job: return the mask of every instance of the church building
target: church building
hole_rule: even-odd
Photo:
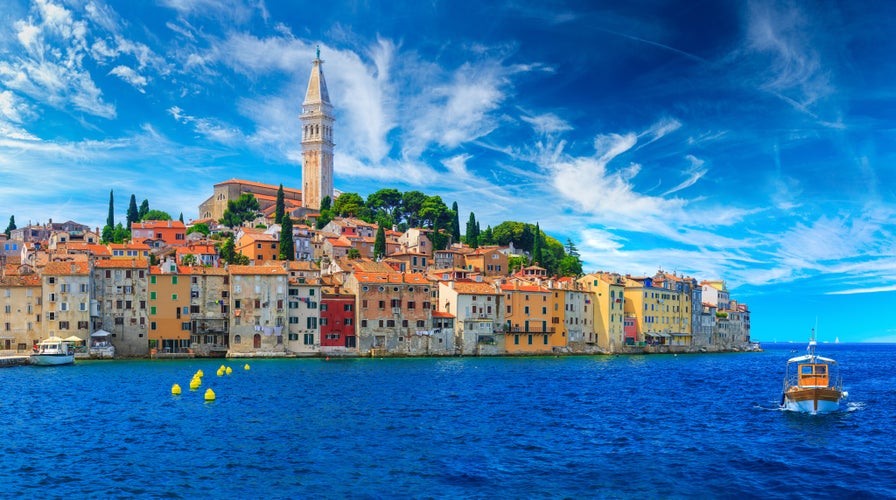
[[[322,68],[319,48],[313,63],[305,98],[302,104],[302,112],[299,116],[302,126],[302,190],[284,187],[287,208],[291,213],[295,210],[311,213],[318,211],[324,197],[334,198],[333,175],[333,126],[335,119]],[[232,179],[215,185],[213,195],[199,205],[199,219],[221,219],[229,201],[238,199],[242,194],[251,193],[257,198],[263,213],[269,212],[276,202],[276,193],[279,186],[237,179]]]

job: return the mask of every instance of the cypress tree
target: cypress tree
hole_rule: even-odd
[[[375,239],[374,248],[374,258],[378,260],[385,256],[386,252],[386,241],[384,228],[381,224],[378,228]]]
[[[138,222],[140,220],[139,216],[139,212],[137,207],[135,195],[133,193],[130,198],[129,206],[127,210],[127,225],[129,229],[132,223]]]
[[[286,260],[291,261],[295,259],[295,247],[293,237],[293,225],[291,217],[287,216],[282,217],[280,240],[280,252],[279,256],[281,260]]]
[[[452,237],[454,242],[461,242],[461,235],[459,221],[459,210],[457,202],[455,201],[452,206],[453,216],[452,215],[451,229],[450,227]]]
[[[115,224],[114,219],[114,201],[113,192],[114,191],[110,190],[109,202],[107,219],[106,224],[108,226],[114,228]]]
[[[467,223],[466,232],[466,243],[472,248],[478,248],[478,224],[475,218],[475,214],[471,211],[470,217]]]
[[[17,227],[15,223],[14,215],[10,215],[9,223],[7,227],[4,231],[8,239],[10,237],[11,233],[11,231],[16,229]]]
[[[146,216],[149,211],[149,203],[147,199],[144,199],[141,204],[138,213],[139,220],[144,220]]]
[[[179,220],[182,224],[184,222],[183,213],[181,212],[179,216]]]
[[[538,223],[536,223],[533,247],[532,254],[533,265],[538,265],[543,262],[542,248],[543,244],[540,228]]]
[[[276,200],[275,217],[274,222],[277,224],[281,224],[284,217],[285,208],[284,193],[282,182],[279,186],[277,193]]]

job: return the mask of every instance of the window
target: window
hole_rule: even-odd
[[[158,278],[154,275],[153,275],[151,276],[150,277],[150,284],[156,284],[156,278]]]
[[[533,344],[533,335],[529,334],[528,337],[528,344],[531,345]]]
[[[367,309],[368,305],[368,301],[365,299],[361,301],[362,310],[363,309]]]
[[[343,307],[344,312],[349,312],[353,310],[353,304],[349,304],[351,303],[347,304],[344,304],[344,309]]]
[[[305,333],[303,341],[304,345],[313,345],[314,343],[314,334],[312,333]]]
[[[234,338],[234,343],[236,344],[240,344],[241,342],[241,337],[238,333]]]
[[[395,321],[393,320],[387,320],[386,322],[386,326],[389,327],[394,327],[395,325]]]
[[[151,292],[150,293],[150,300],[156,300],[157,296],[155,291]]]
[[[353,322],[352,318],[345,318],[344,321],[344,325],[349,326],[353,324]]]
[[[288,340],[291,341],[297,341],[298,339],[298,334],[294,333],[289,333],[288,336]]]
[[[544,345],[548,345],[548,335],[546,334],[544,335],[543,336],[543,341]]]
[[[178,295],[176,294],[172,294],[172,300],[176,301],[178,299]]]
[[[174,285],[178,284],[178,276],[172,276],[172,281],[170,282]]]
[[[514,343],[515,345],[519,345],[519,335],[517,334],[518,335],[514,335]]]
[[[156,315],[156,308],[155,306],[151,306],[150,309],[150,314],[152,315]]]
[[[150,329],[154,331],[155,330],[157,329],[157,325],[156,322],[150,322]],[[117,317],[116,319],[118,319]]]
[[[69,328],[69,322],[67,321],[60,321],[59,324],[59,329],[62,330],[68,330]]]

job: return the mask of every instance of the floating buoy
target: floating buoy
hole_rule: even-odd
[[[221,370],[225,370],[226,369],[225,365],[222,364],[219,369]]]
[[[180,384],[174,383],[171,389],[171,394],[174,395],[180,395],[181,393],[181,387],[178,385]]]
[[[224,372],[223,369],[221,369],[219,368],[216,373],[218,377],[223,376]]]
[[[201,383],[201,381],[197,378],[195,378],[191,380],[190,385],[190,389],[192,390],[196,390],[200,387]]]
[[[250,368],[249,364],[245,364],[244,369],[245,370],[250,370]]]
[[[232,373],[232,369],[229,367],[227,367],[225,372],[226,372],[227,375],[230,375]]]
[[[204,397],[205,401],[214,401],[215,399],[215,394],[214,392],[210,387],[205,393]]]
[[[200,377],[200,378],[204,376],[204,374],[202,370],[200,368],[196,373],[197,376]]]

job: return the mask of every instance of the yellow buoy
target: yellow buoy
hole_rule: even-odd
[[[190,383],[190,389],[192,390],[196,390],[200,387],[201,383],[200,379],[194,378]]]
[[[226,374],[229,375],[232,373],[232,369],[229,367],[227,367],[226,370]]]
[[[204,374],[202,370],[200,368],[196,373],[197,376],[200,377],[200,378],[204,376]]]
[[[224,372],[223,370],[219,368],[216,373],[218,377],[223,376]]]
[[[172,385],[171,391],[172,395],[180,395],[181,393],[181,387],[179,386],[180,385],[176,383]]]
[[[225,370],[226,366],[225,368],[225,365],[222,364],[219,369],[221,370]]]
[[[214,401],[215,399],[215,394],[214,392],[210,387],[205,393],[204,397],[205,401]]]
[[[245,364],[244,369],[245,370],[250,370],[250,368],[249,364]]]

